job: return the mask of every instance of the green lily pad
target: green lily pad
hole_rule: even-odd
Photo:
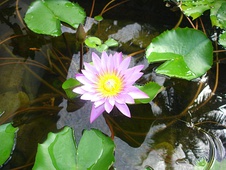
[[[89,131],[88,130],[84,131],[83,135],[77,148],[74,137],[74,133],[72,129],[66,126],[63,130],[57,133],[49,133],[47,140],[43,143],[38,145],[38,148],[36,156],[35,163],[33,168],[34,170],[39,169],[57,170],[68,169],[93,169],[91,170],[108,169],[112,165],[114,161],[114,157],[113,153],[115,147],[113,141],[108,137],[103,134],[99,131],[93,129]]]
[[[225,32],[219,36],[219,42],[225,49],[226,47],[226,32]]]
[[[87,39],[86,37],[85,44],[90,48],[95,48],[103,43],[101,41],[98,37],[88,37]]]
[[[161,34],[153,40],[151,44],[147,47],[146,56],[149,63],[158,62],[165,62],[156,69],[156,73],[161,74],[167,75],[167,76],[180,78],[188,80],[193,80],[191,79],[197,78],[204,74],[206,71],[210,69],[213,62],[213,49],[211,41],[200,31],[188,28],[178,28],[175,30],[166,31]]]
[[[49,133],[47,139],[44,143],[38,145],[38,148],[33,169],[43,169],[54,170],[59,169],[57,170],[64,169],[75,169],[76,167],[75,158],[76,160],[76,145],[75,143],[72,129],[66,126],[63,130],[57,133]]]
[[[100,15],[98,15],[93,18],[97,21],[102,21],[103,19],[104,18]]]
[[[96,47],[95,49],[100,52],[106,51],[108,48],[109,47],[105,44],[101,44],[101,45]]]
[[[181,8],[183,12],[186,16],[190,16],[194,19],[195,19],[201,16],[205,11],[210,10],[210,17],[212,24],[212,26],[217,26],[223,29],[225,29],[226,27],[226,4],[225,0],[195,0],[197,1],[191,0],[183,0],[181,6]]]
[[[27,11],[24,19],[29,29],[30,29],[36,33],[41,34],[45,34],[54,36],[58,36],[61,35],[61,21],[66,23],[70,25],[75,28],[77,28],[78,27],[80,23],[84,23],[85,17],[86,16],[84,10],[79,5],[66,0],[37,0],[30,5]]]
[[[70,99],[72,99],[78,96],[78,94],[74,93],[73,90],[74,88],[80,85],[80,83],[77,79],[71,78],[67,79],[62,85],[62,87],[66,93],[67,97]]]
[[[107,137],[98,130],[93,129],[89,131],[88,130],[84,131],[83,135],[78,146],[78,150],[77,153],[80,157],[77,157],[77,161],[78,167],[83,167],[80,169],[104,170],[104,169],[108,170],[115,160],[114,157],[114,150],[115,146],[114,143],[111,138]]]
[[[211,6],[215,0],[195,0],[197,1],[191,0],[183,0],[182,3],[181,8],[185,15],[190,16],[194,19],[195,19],[201,16],[205,11],[210,9]]]
[[[119,45],[119,43],[115,40],[112,38],[110,38],[103,43],[105,44],[109,47],[114,47]]]
[[[211,13],[210,12],[210,17],[212,24],[212,26],[216,26],[221,28],[224,29],[226,28],[226,2],[224,1],[218,1],[220,0],[216,1],[214,4],[214,8],[213,6],[210,11]]]
[[[18,128],[14,128],[11,123],[7,123],[0,126],[0,167],[8,160],[13,150],[15,143],[15,137],[18,130]]]
[[[143,86],[142,86],[137,85],[136,87],[137,87],[142,91],[148,95],[150,97],[147,99],[136,99],[135,102],[137,104],[141,103],[145,104],[151,102],[156,96],[156,95],[164,89],[164,87],[154,82],[149,82]]]

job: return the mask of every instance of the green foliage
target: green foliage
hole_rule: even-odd
[[[80,83],[77,79],[71,78],[67,79],[62,85],[62,87],[66,93],[67,97],[70,99],[72,99],[78,96],[78,94],[74,93],[72,90],[76,87],[80,85]]]
[[[104,18],[100,15],[96,16],[93,18],[97,21],[102,21],[103,19]]]
[[[225,0],[217,0],[213,2],[215,3],[210,7],[210,17],[212,24],[212,26],[216,26],[222,28],[222,29],[226,29],[226,12],[225,14],[226,8],[226,4]]]
[[[225,32],[219,36],[219,43],[226,48],[226,32]]]
[[[182,3],[181,7],[183,12],[184,12],[185,15],[190,16],[194,19],[195,19],[201,16],[205,11],[210,9],[213,4],[215,0],[195,0],[197,1],[191,0],[183,0]]]
[[[109,47],[113,47],[118,46],[118,42],[115,40],[111,38],[110,38],[103,43],[102,42],[98,37],[95,37],[91,36],[89,37],[85,40],[85,44],[90,48],[94,48],[100,52],[106,51]]]
[[[76,170],[84,169],[88,169],[97,170],[101,169],[106,170],[112,165],[114,161],[114,157],[113,153],[115,148],[113,141],[108,137],[103,134],[99,131],[94,129],[89,131],[88,130],[84,131],[83,135],[78,146],[76,146],[72,129],[66,126],[63,130],[57,133],[49,133],[47,140],[43,144],[39,144],[33,169],[35,170],[40,169],[46,169],[50,170],[52,169],[56,170],[69,169],[78,169]]]
[[[9,159],[10,155],[13,150],[15,143],[15,137],[18,130],[18,128],[14,128],[11,123],[7,123],[0,126],[0,167]]]
[[[194,19],[195,19],[201,16],[205,11],[210,10],[210,17],[212,25],[212,26],[216,26],[220,28],[225,30],[226,28],[226,1],[224,0],[195,0],[197,1],[191,0],[183,0],[181,6],[181,8],[185,15],[190,16]],[[222,46],[226,47],[225,43],[226,42],[221,39],[219,42]]]
[[[32,2],[27,11],[24,19],[29,29],[30,29],[34,32],[40,34],[45,34],[54,36],[58,36],[61,35],[61,21],[66,23],[70,25],[75,28],[77,28],[78,27],[80,23],[84,23],[85,17],[86,16],[84,11],[79,5],[66,0],[54,0],[56,1],[50,0],[37,0],[37,1]]]
[[[136,88],[137,87],[142,91],[148,95],[150,97],[147,99],[136,99],[135,102],[136,104],[141,103],[146,104],[152,101],[156,96],[156,95],[164,89],[164,87],[154,82],[149,82],[143,86],[138,86],[137,84]]]
[[[209,69],[210,69],[213,62],[213,48],[210,40],[200,31],[188,28],[179,28],[175,30],[166,31],[154,39],[147,49],[146,54],[149,63],[158,62],[164,61],[164,63],[159,66],[156,70],[157,73],[167,75],[167,76],[181,78],[189,80],[200,77],[202,75]]]

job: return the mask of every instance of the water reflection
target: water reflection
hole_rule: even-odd
[[[74,35],[65,33],[62,37],[54,38],[36,35],[27,30],[15,16],[15,1],[9,1],[0,8],[1,31],[0,40],[7,40],[0,47],[0,73],[1,77],[0,92],[1,99],[0,106],[5,111],[0,118],[1,123],[13,120],[15,126],[19,126],[20,130],[17,139],[17,145],[11,161],[3,168],[7,169],[31,164],[27,169],[31,169],[35,154],[37,143],[45,140],[47,133],[56,131],[67,124],[74,128],[77,143],[81,137],[83,129],[98,128],[108,135],[113,136],[116,144],[116,162],[113,166],[120,170],[143,169],[148,166],[157,169],[193,169],[198,161],[204,159],[209,162],[208,167],[216,160],[221,161],[225,160],[226,130],[226,92],[225,63],[220,64],[219,82],[218,89],[208,102],[207,100],[212,94],[213,85],[215,81],[215,69],[210,70],[201,80],[188,81],[156,75],[154,71],[157,64],[149,66],[143,58],[143,54],[133,58],[133,64],[141,63],[145,64],[144,76],[138,83],[143,84],[151,80],[165,86],[165,90],[160,93],[150,104],[129,106],[133,119],[126,118],[116,109],[109,115],[105,113],[92,124],[89,123],[91,104],[78,99],[72,100],[61,99],[65,95],[61,89],[62,82],[68,77],[73,77],[78,68],[78,55],[74,55],[71,62],[71,54],[76,51]],[[120,47],[117,49],[127,54],[146,47],[153,37],[159,34],[159,30],[148,24],[143,25],[136,22],[126,22],[106,19],[101,24],[101,28],[91,22],[89,26],[92,30],[90,34],[96,35],[102,39],[107,39],[109,35],[120,39]],[[20,1],[23,6],[20,12],[24,13],[27,7],[26,1]],[[124,38],[120,35],[128,35],[130,28],[134,29],[133,33]],[[90,53],[86,53],[85,59],[90,60]],[[37,74],[39,78],[35,77],[31,71]],[[49,88],[48,84],[55,88]],[[69,65],[73,66],[68,70]],[[9,107],[6,109],[7,103]]]

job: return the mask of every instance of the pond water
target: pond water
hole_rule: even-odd
[[[156,170],[169,169],[181,170],[194,169],[198,162],[203,160],[214,161],[213,169],[226,169],[225,157],[226,137],[226,79],[225,75],[226,69],[224,60],[226,56],[224,52],[220,54],[222,61],[219,65],[219,76],[216,76],[216,65],[200,78],[190,81],[162,76],[155,73],[156,64],[148,65],[144,52],[145,48],[150,44],[151,40],[165,30],[173,28],[179,19],[181,13],[172,11],[166,7],[164,2],[151,0],[147,1],[131,0],[116,7],[104,14],[104,19],[100,24],[96,24],[92,18],[87,18],[85,28],[89,30],[88,34],[98,37],[103,40],[111,37],[119,41],[119,47],[112,48],[106,53],[122,52],[126,56],[138,51],[143,50],[132,57],[132,65],[145,64],[144,75],[137,83],[144,84],[149,81],[154,81],[166,88],[149,104],[135,105],[129,105],[132,118],[124,117],[116,108],[109,114],[105,113],[90,124],[89,120],[91,107],[91,103],[83,101],[78,98],[74,100],[67,100],[64,92],[61,87],[62,83],[68,78],[73,77],[79,68],[79,47],[75,39],[75,31],[65,32],[61,37],[52,37],[35,34],[28,30],[21,19],[24,15],[30,3],[28,0],[6,0],[0,3],[0,75],[1,79],[0,88],[0,109],[3,113],[0,118],[0,125],[11,121],[15,127],[19,127],[15,148],[10,159],[1,169],[32,169],[37,148],[37,144],[43,142],[49,132],[57,132],[66,125],[72,127],[75,132],[76,141],[79,142],[83,129],[97,128],[109,136],[113,136],[116,147],[115,154],[116,161],[112,168],[120,170],[141,170],[149,167]],[[92,15],[97,15],[108,1],[97,1]],[[91,10],[92,1],[77,1],[86,11],[88,16]],[[85,48],[84,61],[90,61],[92,49]],[[190,26],[185,18],[180,26]],[[217,90],[213,91],[217,84]]]

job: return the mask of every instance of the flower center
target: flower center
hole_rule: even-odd
[[[122,80],[114,74],[113,73],[109,73],[104,75],[103,75],[99,77],[98,88],[98,89],[102,94],[103,96],[108,97],[114,96],[118,94],[121,91],[122,87]]]

